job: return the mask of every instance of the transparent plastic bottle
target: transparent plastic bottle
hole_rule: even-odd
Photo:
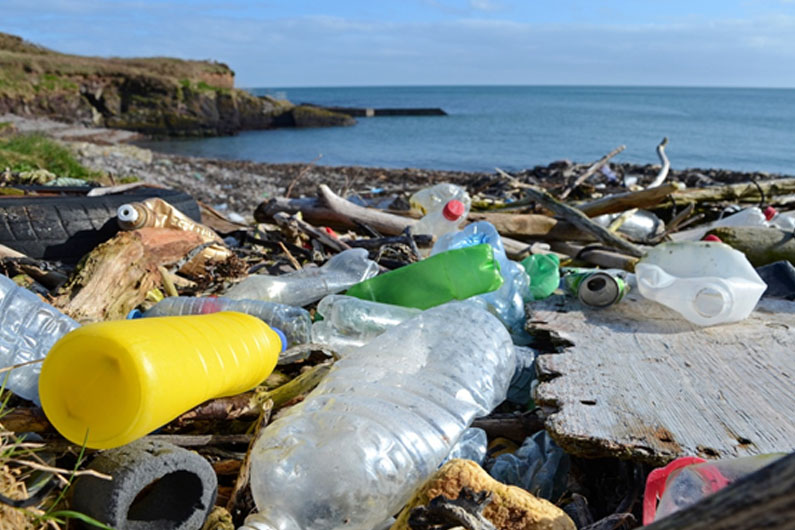
[[[780,213],[773,206],[768,206],[764,211],[765,216],[770,225],[783,230],[790,231],[795,230],[795,212],[790,212]]]
[[[435,185],[421,190],[413,194],[410,198],[410,205],[412,209],[424,215],[426,215],[432,211],[441,209],[443,205],[452,200],[456,200],[461,202],[465,208],[463,216],[465,219],[471,207],[471,200],[467,192],[460,186],[449,183],[440,183]]]
[[[62,313],[57,309],[39,299],[36,295],[24,288],[18,286],[7,277],[0,275],[0,368],[6,367],[44,358],[57,340],[70,331],[79,327],[78,323]],[[14,369],[9,372],[6,387],[14,393],[39,405],[38,381],[41,369],[41,362]],[[0,374],[0,384],[5,378],[7,374]]]
[[[695,242],[687,241],[662,244],[650,249],[635,267],[635,276],[640,294],[646,298],[656,301],[678,312],[689,321],[701,326],[707,326],[739,321],[748,317],[767,287],[743,253],[719,242]]]
[[[319,268],[307,268],[280,276],[252,275],[234,286],[224,295],[231,299],[254,299],[275,302],[295,306],[303,306],[319,300],[325,296],[343,291],[353,285],[377,275],[379,271],[378,264],[368,258],[367,250],[358,248],[346,250],[334,256]]]
[[[152,317],[209,314],[224,311],[232,311],[249,314],[258,318],[273,328],[280,330],[286,337],[288,346],[309,343],[311,334],[311,317],[308,311],[302,308],[271,302],[256,300],[234,300],[222,297],[167,297],[144,313],[142,317]]]
[[[463,203],[455,199],[449,201],[441,208],[432,210],[411,227],[412,234],[423,234],[432,235],[438,238],[447,233],[457,231],[460,225],[465,219],[465,207]]]
[[[493,249],[495,258],[500,266],[500,272],[504,281],[502,286],[496,290],[479,296],[488,306],[490,311],[500,318],[504,325],[508,328],[517,344],[529,344],[530,336],[524,331],[525,315],[525,302],[533,299],[530,290],[530,279],[523,266],[508,259],[501,239],[496,229],[491,223],[480,221],[469,225],[460,231],[446,234],[440,238],[434,245],[431,252],[432,256],[445,251],[469,247],[480,244],[489,244]]]
[[[260,513],[249,517],[243,528],[261,530],[371,530],[401,509],[418,486],[433,473],[474,418],[487,414],[504,399],[515,365],[514,348],[505,329],[495,317],[468,303],[451,303],[428,310],[390,330],[338,361],[320,385],[302,402],[263,430],[251,453],[251,488]]]
[[[683,240],[692,241],[701,240],[711,229],[719,227],[763,227],[770,226],[766,213],[761,210],[757,207],[749,207],[732,214],[723,217],[704,226],[682,231],[672,235],[672,238],[677,241]]]
[[[311,326],[312,342],[330,345],[341,350],[362,346],[391,328],[419,314],[420,309],[410,308],[370,301],[343,295],[329,295],[320,301],[316,311],[324,318]]]
[[[486,432],[482,429],[478,428],[468,428],[463,433],[446,458],[445,462],[455,459],[465,459],[474,461],[481,465],[484,461],[487,453],[487,447],[488,441]]]

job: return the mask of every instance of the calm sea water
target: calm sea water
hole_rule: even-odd
[[[566,158],[580,162],[594,161],[622,143],[628,148],[614,160],[639,163],[659,163],[654,148],[665,135],[670,139],[667,151],[673,168],[721,168],[795,174],[795,89],[727,89],[705,88],[467,86],[439,87],[382,87],[254,89],[253,93],[285,96],[294,103],[366,107],[440,107],[450,114],[442,117],[393,117],[359,118],[356,126],[312,129],[287,129],[246,132],[233,137],[153,142],[148,145],[155,149],[178,154],[269,162],[308,162],[321,155],[320,164],[465,170],[522,169]]]

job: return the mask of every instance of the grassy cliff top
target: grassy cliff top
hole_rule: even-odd
[[[90,57],[59,53],[26,41],[16,36],[0,32],[0,90],[13,91],[15,85],[21,86],[26,84],[21,82],[32,77],[51,76],[78,76],[82,77],[103,76],[151,76],[183,80],[204,81],[210,85],[232,88],[234,81],[234,73],[226,64],[210,61],[198,61],[164,57],[142,58],[112,58]]]

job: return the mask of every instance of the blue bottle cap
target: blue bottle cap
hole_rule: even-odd
[[[272,330],[279,336],[281,343],[281,348],[280,352],[286,351],[288,342],[286,335],[279,329],[275,327],[271,327]]]
[[[143,318],[143,314],[138,308],[132,310],[127,314],[126,319],[136,319]]]

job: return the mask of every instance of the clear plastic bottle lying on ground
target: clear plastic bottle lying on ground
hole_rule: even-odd
[[[326,344],[341,349],[362,346],[391,328],[419,314],[421,310],[417,309],[375,302],[342,295],[329,295],[318,303],[317,312],[324,318],[312,325],[312,342]]]
[[[368,258],[368,252],[364,249],[348,249],[334,256],[319,268],[307,268],[280,276],[252,275],[234,286],[224,295],[231,299],[254,299],[275,302],[295,306],[303,306],[319,300],[325,296],[343,291],[353,285],[378,275],[378,264]]]
[[[508,259],[501,239],[495,227],[491,223],[480,221],[469,225],[460,231],[446,234],[435,243],[431,252],[432,256],[446,251],[464,248],[480,244],[487,244],[492,247],[494,255],[500,266],[500,272],[504,281],[502,286],[497,290],[483,294],[478,297],[488,305],[490,311],[497,315],[508,329],[517,344],[527,344],[530,340],[529,335],[524,331],[525,315],[524,303],[532,299],[529,286],[530,280],[523,267],[519,264]]]
[[[337,363],[317,388],[300,404],[265,428],[251,452],[251,491],[261,513],[248,517],[246,529],[262,530],[371,530],[399,510],[423,481],[433,473],[474,418],[485,415],[504,399],[515,365],[513,345],[504,327],[494,316],[467,303],[452,303],[428,310],[388,331],[362,348],[355,349]]]
[[[208,314],[224,311],[232,311],[244,313],[257,317],[273,328],[279,329],[287,338],[288,346],[309,343],[311,333],[311,317],[308,311],[302,308],[271,302],[256,300],[234,300],[222,297],[167,297],[144,313],[143,317],[151,317]]]
[[[435,185],[421,190],[413,194],[410,198],[410,205],[412,209],[424,215],[426,215],[432,211],[441,209],[447,203],[452,200],[456,200],[461,202],[465,209],[463,216],[465,219],[471,207],[471,200],[468,194],[462,187],[449,183],[440,183]]]
[[[674,309],[689,321],[701,326],[707,326],[739,321],[748,317],[767,287],[744,254],[722,243],[716,242],[692,242],[688,241],[662,244],[652,248],[636,265],[635,274],[639,292],[643,296]]]
[[[79,327],[78,323],[62,313],[57,309],[39,299],[36,295],[24,288],[18,286],[6,276],[0,275],[0,368],[7,367],[44,358],[55,342],[68,332]],[[34,363],[0,375],[0,384],[8,376],[6,387],[19,396],[39,404],[38,381],[42,363]]]
[[[725,216],[704,226],[699,227],[678,232],[671,236],[676,241],[694,241],[701,240],[705,234],[714,228],[721,227],[763,227],[770,226],[767,212],[763,212],[759,207],[750,207]]]

